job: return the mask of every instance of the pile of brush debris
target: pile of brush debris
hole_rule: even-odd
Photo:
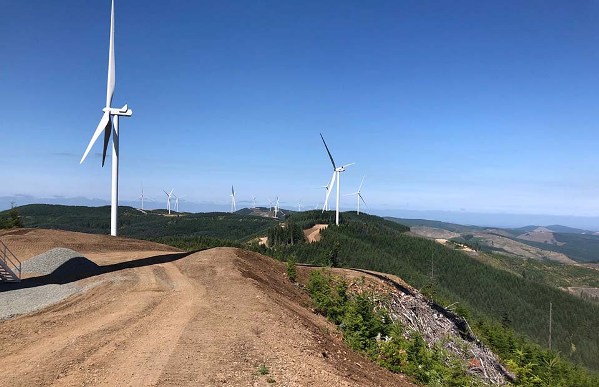
[[[429,347],[439,345],[465,361],[468,365],[468,372],[479,378],[485,384],[503,385],[510,381],[515,381],[515,376],[508,371],[499,361],[495,354],[475,337],[466,320],[450,310],[432,302],[425,297],[418,291],[378,273],[358,270],[378,278],[391,287],[387,294],[376,301],[378,305],[386,310],[394,321],[398,321],[406,328],[406,335],[411,331],[419,332]]]

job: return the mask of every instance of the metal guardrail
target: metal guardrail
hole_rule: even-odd
[[[17,282],[21,280],[22,269],[22,265],[20,261],[8,248],[1,240],[0,242],[0,259],[5,265],[7,267],[17,276]]]

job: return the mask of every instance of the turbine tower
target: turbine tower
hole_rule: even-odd
[[[115,87],[115,66],[114,43],[114,0],[113,0],[111,7],[110,37],[109,46],[108,71],[106,105],[103,109],[103,115],[80,162],[80,165],[84,161],[94,144],[102,132],[104,132],[104,141],[102,162],[102,166],[104,166],[109,140],[112,133],[112,182],[111,205],[111,236],[117,236],[118,212],[118,168],[119,146],[119,117],[124,116],[128,117],[132,115],[132,111],[126,103],[122,108],[112,108],[111,105]]]
[[[253,206],[254,210],[256,207],[256,197],[254,196],[252,196]]]
[[[336,181],[337,186],[336,197],[336,225],[339,225],[339,214],[340,192],[340,173],[345,171],[347,167],[355,163],[352,163],[337,167],[331,154],[326,143],[321,133],[320,135],[324,145],[332,164],[333,168],[333,174],[330,182],[328,186],[327,195],[325,201],[325,209],[328,205],[328,200],[330,193],[334,186]]]
[[[276,199],[274,211],[274,217],[276,218],[278,214],[279,210],[280,212],[279,203],[279,198],[277,195]]]
[[[168,213],[170,216],[171,212],[171,198],[173,195],[174,187],[170,192],[164,191],[163,191],[167,196],[167,207]]]
[[[236,207],[235,194],[234,188],[232,185],[231,196],[231,213],[235,212],[236,211]]]
[[[358,190],[357,191],[353,193],[347,194],[345,195],[356,195],[357,203],[357,215],[361,214],[360,213],[360,201],[362,201],[366,206],[366,204],[361,194],[361,190],[365,177],[364,175]]]
[[[140,194],[139,198],[141,201],[141,210],[144,211],[144,199],[147,198],[144,194],[143,186],[142,184],[141,191],[141,196]]]

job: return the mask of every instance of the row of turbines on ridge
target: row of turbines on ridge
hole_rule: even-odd
[[[112,0],[111,7],[109,49],[106,97],[106,102],[101,119],[81,159],[80,164],[84,161],[95,143],[102,133],[104,134],[102,164],[104,166],[109,143],[112,136],[112,174],[111,205],[111,236],[117,236],[118,212],[118,177],[119,155],[119,117],[132,117],[132,111],[127,104],[120,108],[111,107],[113,97],[115,89],[115,64],[114,41],[114,0]],[[326,191],[323,212],[329,209],[328,202],[330,195],[336,184],[336,225],[339,225],[340,179],[341,172],[345,172],[347,167],[355,163],[337,166],[321,133],[320,135],[333,167],[333,174],[329,184],[323,187]],[[174,189],[169,192],[163,191],[167,196],[167,208],[169,215],[171,212],[171,198],[175,197],[175,210],[179,213],[179,197],[173,194]],[[358,215],[360,210],[360,202],[366,204],[361,194],[361,190],[364,179],[363,177],[358,191],[347,195],[356,195]],[[232,185],[231,196],[231,212],[236,211],[236,204],[235,191]],[[274,208],[275,218],[280,210],[278,196]],[[142,187],[142,193],[140,197],[142,204],[142,212],[145,198]],[[256,198],[253,197],[254,209]],[[298,207],[301,212],[301,201]],[[272,207],[272,200],[270,206]]]

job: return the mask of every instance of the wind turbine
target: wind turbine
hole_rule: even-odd
[[[254,210],[256,207],[256,197],[254,196],[252,196],[253,206]]]
[[[345,171],[348,166],[355,164],[356,163],[352,163],[337,167],[331,154],[326,143],[321,133],[320,135],[322,140],[329,157],[333,166],[333,173],[330,184],[328,186],[327,194],[325,202],[325,207],[329,206],[328,205],[328,200],[331,190],[332,190],[336,180],[337,185],[336,200],[336,225],[339,225],[339,214],[340,192],[340,173]]]
[[[231,213],[235,212],[236,211],[236,207],[235,194],[234,188],[232,185],[232,191],[231,196],[230,194],[232,200],[231,203]]]
[[[298,212],[301,212],[301,200],[299,200],[298,205]]]
[[[356,195],[357,199],[357,215],[361,214],[360,213],[360,201],[362,201],[366,206],[366,204],[361,194],[361,190],[365,177],[364,175],[358,190],[356,192],[348,194],[345,195]]]
[[[274,211],[274,217],[276,218],[279,211],[279,198],[277,195],[276,199]]]
[[[174,194],[173,195],[175,198],[175,212],[179,213],[179,199],[183,199],[184,197],[185,196],[180,197]]]
[[[144,211],[144,199],[149,199],[148,197],[144,195],[143,185],[142,184],[141,190],[141,194],[138,199],[142,200],[141,201],[141,210]]]
[[[113,0],[111,7],[110,37],[109,44],[108,72],[106,100],[106,106],[102,109],[104,113],[79,164],[82,164],[94,144],[102,132],[104,132],[104,142],[103,149],[102,166],[104,166],[109,141],[112,133],[112,181],[111,204],[111,236],[117,236],[118,212],[118,168],[119,146],[119,117],[124,116],[128,117],[132,115],[132,111],[126,103],[122,108],[112,108],[111,105],[115,87],[115,66],[114,43],[114,0]]]
[[[171,198],[173,195],[174,187],[170,192],[164,191],[163,191],[167,196],[167,207],[168,213],[170,216],[171,212]]]
[[[273,205],[272,207],[273,202],[270,198],[268,199],[269,203],[269,212],[272,211],[273,207]]]

